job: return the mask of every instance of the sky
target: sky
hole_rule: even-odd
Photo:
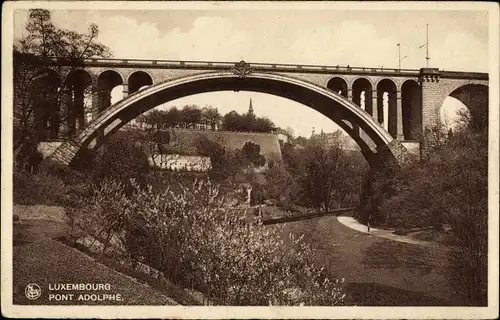
[[[401,67],[418,69],[425,66],[425,48],[418,48],[426,43],[426,24],[429,24],[429,43],[430,67],[448,70],[488,72],[488,15],[486,11],[405,11],[383,10],[376,11],[342,10],[221,10],[51,10],[53,22],[56,26],[81,32],[85,32],[91,22],[97,24],[100,30],[99,41],[111,48],[114,58],[235,61],[332,65],[343,65],[394,68],[398,67],[398,55],[397,42],[401,45]],[[249,92],[214,92],[187,97],[170,102],[161,108],[190,104],[216,106],[222,114],[235,110],[241,113],[246,111],[251,97],[256,115],[267,116],[282,128],[292,127],[298,135],[309,136],[314,126],[317,131],[329,132],[339,129],[332,121],[312,109],[286,99],[265,94]],[[29,13],[24,10],[15,11],[15,39],[27,34],[24,28]],[[462,107],[455,99],[448,98],[444,109],[456,109]],[[120,99],[120,93],[112,95],[114,100]]]

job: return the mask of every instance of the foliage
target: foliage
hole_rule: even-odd
[[[105,46],[95,41],[99,34],[98,26],[92,23],[89,27],[88,34],[80,34],[70,30],[61,29],[54,26],[51,20],[50,10],[41,9],[30,9],[30,13],[26,28],[28,35],[20,41],[19,51],[41,57],[56,57],[76,59],[81,59],[95,57],[105,57],[110,55],[109,49]]]
[[[210,107],[206,107],[201,109],[195,105],[187,105],[180,109],[173,107],[168,110],[159,110],[155,109],[138,117],[137,122],[143,126],[156,126],[160,128],[171,128],[175,127],[188,128],[196,128],[196,124],[206,124],[211,130],[219,129],[218,124],[222,118],[222,129],[229,131],[254,132],[270,133],[276,131],[277,128],[271,120],[265,117],[257,117],[253,114],[248,113],[241,115],[235,111],[231,111],[222,117],[216,108]]]
[[[222,126],[224,130],[230,131],[253,132],[257,132],[268,133],[273,132],[277,129],[273,122],[269,119],[265,117],[264,118],[258,117],[251,113],[247,113],[242,115],[235,111],[231,111],[223,117],[223,122]]]
[[[213,130],[215,130],[218,123],[221,118],[221,116],[216,108],[210,107],[206,107],[202,109],[195,105],[187,105],[180,109],[173,107],[167,110],[162,110],[154,109],[138,117],[137,122],[144,127],[155,127],[158,129],[162,129],[179,127],[186,128],[196,128],[196,124],[205,124]]]
[[[448,278],[453,288],[463,296],[465,302],[474,305],[485,305],[487,296],[487,266],[488,194],[487,190],[488,174],[488,136],[486,126],[479,130],[473,119],[462,119],[466,125],[456,130],[438,145],[424,162],[413,164],[391,177],[378,182],[378,186],[373,188],[384,192],[375,193],[373,198],[378,204],[380,213],[386,225],[399,228],[424,227],[433,226],[438,230],[443,230],[443,225],[451,228],[449,237],[456,247],[450,252]]]
[[[128,220],[132,206],[131,201],[127,198],[124,185],[114,180],[105,179],[97,185],[93,184],[88,188],[86,193],[73,195],[73,202],[78,205],[66,207],[67,214],[70,219],[71,235],[74,241],[78,241],[81,238],[88,235],[92,238],[90,241],[84,238],[80,240],[86,246],[91,247],[98,241],[102,246],[102,253],[105,254],[111,243],[112,238],[123,230]]]
[[[326,144],[314,139],[309,140],[301,137],[295,139],[290,143],[285,143],[282,148],[283,164],[285,169],[291,176],[290,187],[294,202],[299,205],[312,206],[318,209],[324,208],[327,201],[328,208],[356,206],[360,200],[362,177],[368,169],[366,161],[360,152],[343,149],[344,139],[341,134],[337,134]]]
[[[44,172],[40,172],[36,174],[32,174],[21,171],[13,171],[13,199],[14,203],[19,204],[33,205],[34,204],[57,205],[61,203],[62,196],[66,191],[66,187],[61,179],[48,174]]]
[[[70,204],[70,195],[82,188],[82,186],[87,181],[85,175],[77,171],[65,166],[59,166],[47,160],[39,168],[37,172],[31,173],[13,170],[13,193],[14,203],[23,204],[39,204],[64,206]]]
[[[278,205],[283,206],[289,206],[291,201],[296,198],[300,196],[300,187],[290,173],[287,172],[283,163],[281,162],[277,162],[271,167],[265,171],[265,175],[267,183],[264,188],[267,199],[276,199]]]
[[[246,142],[241,151],[242,152],[242,156],[252,164],[257,167],[264,166],[266,162],[266,160],[264,156],[260,154],[260,145],[250,142],[252,141],[247,141],[249,142]]]
[[[132,141],[137,142],[150,161],[153,167],[152,172],[156,173],[156,169],[161,166],[166,160],[166,156],[172,153],[172,149],[168,146],[172,139],[170,131],[160,129],[158,126],[153,125],[143,129],[130,128],[127,133],[126,137]]]
[[[216,180],[224,180],[228,178],[232,178],[239,170],[241,166],[241,153],[237,150],[227,150],[220,144],[214,141],[210,140],[204,136],[200,136],[195,142],[196,147],[200,155],[203,156],[210,157],[212,167],[209,172],[209,178]]]
[[[177,190],[167,189],[155,194],[152,188],[141,189],[137,187],[134,196],[134,209],[128,227],[126,244],[128,249],[136,259],[140,259],[158,269],[172,279],[203,291],[209,299],[209,304],[238,305],[297,304],[304,302],[311,304],[333,305],[342,304],[343,295],[338,283],[323,278],[320,270],[312,266],[313,252],[302,239],[291,236],[283,240],[281,228],[266,228],[260,225],[246,223],[244,214],[230,208],[228,196],[220,195],[218,187],[209,182],[201,181],[188,186],[180,186]]]
[[[217,125],[218,125],[222,117],[218,111],[217,108],[210,107],[206,107],[202,109],[202,113],[201,116],[205,121],[210,126],[212,130],[215,130]]]
[[[15,45],[13,50],[14,108],[13,112],[14,134],[14,159],[22,162],[24,158],[17,157],[18,152],[25,149],[24,144],[35,144],[47,138],[54,138],[58,136],[60,124],[66,123],[63,115],[58,112],[64,91],[58,89],[62,85],[63,71],[61,67],[55,68],[49,70],[44,63],[47,57],[57,57],[71,60],[70,70],[82,69],[81,63],[82,59],[100,57],[109,57],[111,54],[108,48],[96,41],[99,33],[98,27],[94,24],[89,25],[88,33],[82,34],[72,31],[58,28],[52,23],[50,11],[42,9],[31,9],[26,27],[28,34]]]
[[[341,148],[335,147],[328,148],[318,144],[313,144],[306,149],[307,156],[305,166],[305,173],[301,179],[301,183],[311,205],[317,209],[327,211],[331,208],[332,196],[340,195],[343,182],[346,178],[345,176],[347,163],[344,159]]]
[[[151,170],[149,164],[147,155],[135,143],[125,139],[110,138],[98,151],[91,161],[88,170],[94,182],[99,183],[107,179],[113,179],[121,182],[127,186],[132,177],[142,184],[147,181],[147,177]]]

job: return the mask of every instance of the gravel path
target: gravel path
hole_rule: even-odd
[[[379,229],[371,227],[368,233],[367,226],[362,224],[352,217],[348,216],[337,216],[337,220],[344,225],[359,232],[370,234],[375,236],[384,238],[400,242],[425,246],[431,246],[440,245],[434,242],[412,239],[408,237],[395,234],[386,230]]]

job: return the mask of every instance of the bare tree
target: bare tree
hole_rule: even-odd
[[[42,9],[31,9],[26,27],[28,35],[17,43],[13,49],[14,75],[14,156],[16,157],[26,145],[36,145],[38,141],[48,138],[53,138],[59,136],[59,126],[64,123],[68,114],[60,111],[64,103],[68,103],[62,97],[69,92],[64,88],[67,84],[64,77],[74,70],[83,69],[82,61],[87,58],[96,57],[108,57],[112,54],[109,49],[95,40],[99,34],[98,26],[91,24],[87,34],[82,34],[68,30],[58,28],[52,23],[50,11]],[[49,61],[55,58],[59,59],[59,63],[55,65]],[[92,88],[86,87],[87,93]]]
[[[324,211],[328,211],[331,207],[332,201],[332,197],[342,197],[342,188],[345,178],[347,164],[342,149],[337,145],[331,145],[327,146],[320,143],[312,143],[306,150],[307,158],[305,162],[305,173],[301,179],[302,185],[308,197],[310,204],[319,209],[323,208]]]

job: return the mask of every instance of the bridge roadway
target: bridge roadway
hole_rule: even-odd
[[[273,72],[290,72],[313,73],[344,74],[367,75],[377,75],[391,77],[397,76],[406,77],[418,77],[421,71],[420,69],[406,69],[375,67],[370,67],[330,65],[296,64],[264,63],[254,63],[250,62],[245,64],[250,68],[256,71]],[[90,67],[104,67],[151,68],[158,69],[162,68],[173,69],[197,69],[204,70],[208,69],[219,70],[230,70],[243,61],[237,62],[207,61],[183,60],[162,60],[140,59],[125,59],[116,58],[112,59],[84,59],[79,62],[83,65]],[[450,71],[440,70],[441,77],[453,79],[465,79],[488,80],[488,73]],[[71,61],[63,60],[59,58],[50,58],[50,62],[62,65],[72,65]]]

